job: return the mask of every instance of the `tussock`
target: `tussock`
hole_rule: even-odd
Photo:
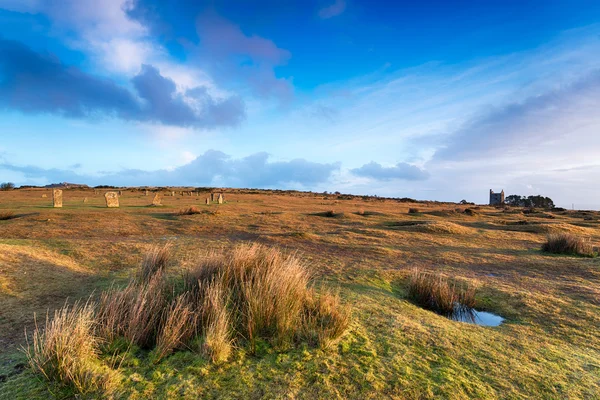
[[[198,260],[196,266],[180,279],[168,278],[166,269],[170,263],[170,244],[160,247],[153,247],[144,258],[138,275],[123,289],[111,288],[101,294],[97,305],[90,303],[64,308],[56,313],[53,320],[47,320],[45,331],[35,328],[33,345],[28,347],[27,352],[32,368],[50,380],[71,386],[78,393],[113,393],[116,386],[113,371],[101,365],[99,343],[114,341],[121,338],[144,349],[151,349],[155,364],[178,349],[195,349],[213,362],[218,363],[228,360],[235,346],[248,344],[251,351],[255,353],[258,340],[266,341],[278,349],[285,349],[300,342],[326,347],[342,335],[349,325],[350,308],[341,304],[339,295],[323,290],[320,295],[310,284],[311,278],[309,271],[297,256],[256,244],[239,245],[228,251],[209,253]]]
[[[202,212],[201,210],[194,206],[190,206],[192,207],[184,208],[179,210],[174,214],[181,216],[193,215],[197,214],[201,214]]]
[[[171,243],[167,243],[162,246],[157,245],[151,248],[151,249],[145,256],[143,260],[139,275],[140,282],[148,282],[157,274],[162,274],[169,264],[171,259],[172,245]]]
[[[0,220],[9,220],[15,218],[16,218],[16,216],[14,212],[10,211],[0,211]]]
[[[547,241],[542,247],[542,251],[558,254],[563,254],[587,256],[590,257],[595,255],[593,245],[590,241],[574,235],[566,233],[561,233],[559,234],[552,234],[548,236]]]
[[[434,273],[426,272],[416,268],[410,273],[408,288],[408,295],[411,300],[422,307],[443,315],[449,316],[456,311],[457,306],[470,309],[475,306],[475,288],[465,282],[460,282],[456,280],[448,278],[438,273]]]
[[[44,331],[36,325],[31,342],[25,350],[30,367],[50,381],[58,382],[63,385],[70,387],[78,393],[85,395],[97,395],[105,398],[114,395],[118,386],[118,374],[106,366],[101,365],[98,359],[100,339],[94,334],[95,323],[93,303],[89,302],[84,304],[76,303],[71,307],[66,305],[55,312],[52,320],[47,316]]]

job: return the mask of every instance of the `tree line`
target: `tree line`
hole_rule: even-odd
[[[510,195],[505,198],[505,204],[512,206],[524,207],[547,208],[555,208],[555,204],[551,198],[539,195],[531,196]]]

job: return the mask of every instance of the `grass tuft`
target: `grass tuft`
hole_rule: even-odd
[[[201,214],[202,212],[201,210],[194,206],[192,206],[190,207],[184,208],[177,211],[176,214],[176,215],[183,216],[190,215]]]
[[[44,331],[36,325],[33,335],[33,343],[27,346],[25,351],[30,367],[50,381],[57,382],[64,386],[69,387],[79,394],[100,396],[104,398],[112,396],[118,388],[118,382],[116,372],[100,364],[98,359],[100,339],[96,337],[94,333],[95,323],[93,303],[88,302],[84,304],[76,303],[71,307],[67,305],[56,311],[52,320],[47,317]]]
[[[567,233],[560,233],[556,234],[552,234],[547,237],[547,242],[543,244],[542,251],[550,253],[561,254],[577,255],[591,257],[595,255],[592,243],[578,236]]]
[[[142,263],[139,275],[139,280],[142,282],[148,282],[157,274],[162,274],[166,269],[171,261],[172,251],[172,244],[169,242],[161,246],[157,245],[151,248],[151,249],[145,256]]]
[[[453,314],[458,307],[468,309],[474,308],[475,304],[475,290],[473,286],[445,277],[439,273],[431,273],[415,268],[411,273],[409,278],[408,293],[408,297],[417,304],[422,307],[442,315],[449,316]]]
[[[14,212],[10,211],[1,211],[0,214],[0,220],[8,220],[16,218],[16,214]]]

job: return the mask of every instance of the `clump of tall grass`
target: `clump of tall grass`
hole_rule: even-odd
[[[216,280],[206,285],[203,290],[202,321],[203,331],[201,341],[201,352],[212,361],[216,363],[226,361],[229,357],[231,353],[233,343],[230,311],[227,306],[230,300],[221,280]]]
[[[418,214],[420,212],[418,208],[409,208],[408,213],[411,214]]]
[[[148,282],[157,274],[162,274],[168,266],[172,257],[172,244],[168,242],[162,246],[157,245],[151,248],[149,252],[144,256],[139,274],[139,278],[141,282]]]
[[[203,212],[195,206],[191,206],[191,207],[184,208],[177,211],[176,214],[177,215],[182,216],[191,215],[200,214]]]
[[[559,233],[557,234],[552,234],[547,237],[547,241],[542,245],[542,251],[551,253],[560,254],[578,255],[592,257],[595,255],[593,246],[591,242],[575,235],[567,233]]]
[[[100,395],[107,398],[115,394],[118,384],[118,376],[116,372],[101,364],[98,358],[100,340],[94,333],[96,323],[93,303],[89,302],[84,304],[76,303],[71,307],[67,305],[60,309],[55,311],[54,318],[50,320],[47,314],[45,329],[40,329],[37,325],[33,333],[32,342],[24,350],[31,368],[42,375],[48,380],[60,383],[83,395]]]
[[[285,347],[290,345],[303,329],[303,322],[308,321],[304,314],[314,300],[315,294],[310,285],[311,277],[307,269],[295,255],[285,255],[279,250],[256,245],[241,245],[226,253],[213,253],[199,262],[186,278],[188,287],[209,285],[219,281],[227,295],[231,315],[232,329],[248,340],[253,351],[258,338],[269,340],[274,346]],[[347,326],[347,308],[342,307],[338,297],[331,301],[331,307],[339,307],[339,314],[322,320],[323,331],[321,344],[339,337]],[[317,314],[326,308],[317,308]]]
[[[466,310],[474,308],[475,304],[475,288],[467,283],[448,278],[439,273],[434,273],[426,272],[416,268],[411,273],[409,277],[408,292],[408,297],[413,301],[422,307],[443,315],[450,316],[454,313],[460,310]]]
[[[66,307],[46,322],[46,332],[36,328],[33,346],[29,346],[27,351],[31,366],[50,380],[62,382],[73,386],[79,394],[97,390],[109,391],[113,382],[109,369],[102,369],[99,357],[99,342],[109,343],[121,338],[144,349],[152,350],[155,363],[179,349],[196,350],[215,363],[226,361],[232,353],[234,346],[248,344],[253,353],[259,340],[269,342],[280,350],[301,342],[325,347],[341,336],[350,324],[350,308],[341,303],[339,294],[321,290],[320,294],[311,284],[311,274],[298,257],[256,244],[242,244],[228,251],[209,253],[198,260],[195,266],[179,280],[169,277],[166,269],[170,262],[170,245],[152,248],[144,258],[139,272],[126,287],[120,289],[112,287],[101,294],[97,304],[77,305],[70,309]]]
[[[0,220],[9,220],[15,218],[16,218],[16,216],[14,212],[10,211],[0,211]]]

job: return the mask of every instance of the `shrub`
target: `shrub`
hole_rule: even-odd
[[[594,251],[592,243],[572,234],[564,233],[560,233],[558,234],[552,234],[547,237],[547,242],[543,244],[542,251],[551,253],[560,254],[578,255],[591,257],[594,256]]]
[[[81,394],[86,395],[94,394],[109,397],[113,395],[118,385],[116,372],[100,364],[98,358],[98,351],[99,340],[94,334],[94,305],[88,302],[82,305],[76,302],[70,309],[67,305],[55,312],[54,317],[51,321],[46,316],[46,323],[44,331],[36,325],[33,335],[33,343],[26,348],[25,352],[30,366],[33,370],[42,374],[47,380],[57,382],[72,389]]]
[[[419,269],[414,269],[411,273],[409,278],[408,295],[410,299],[422,307],[447,316],[452,315],[459,308],[472,309],[475,305],[475,288],[467,284],[449,279],[438,273],[433,273],[425,272]]]
[[[202,212],[201,210],[194,206],[192,206],[187,208],[181,209],[180,210],[176,212],[176,215],[182,216],[189,215],[201,214]]]
[[[11,182],[0,183],[0,190],[5,191],[12,190],[15,188],[15,184]]]
[[[415,214],[419,213],[419,209],[415,208],[409,208],[408,213],[411,214]]]

